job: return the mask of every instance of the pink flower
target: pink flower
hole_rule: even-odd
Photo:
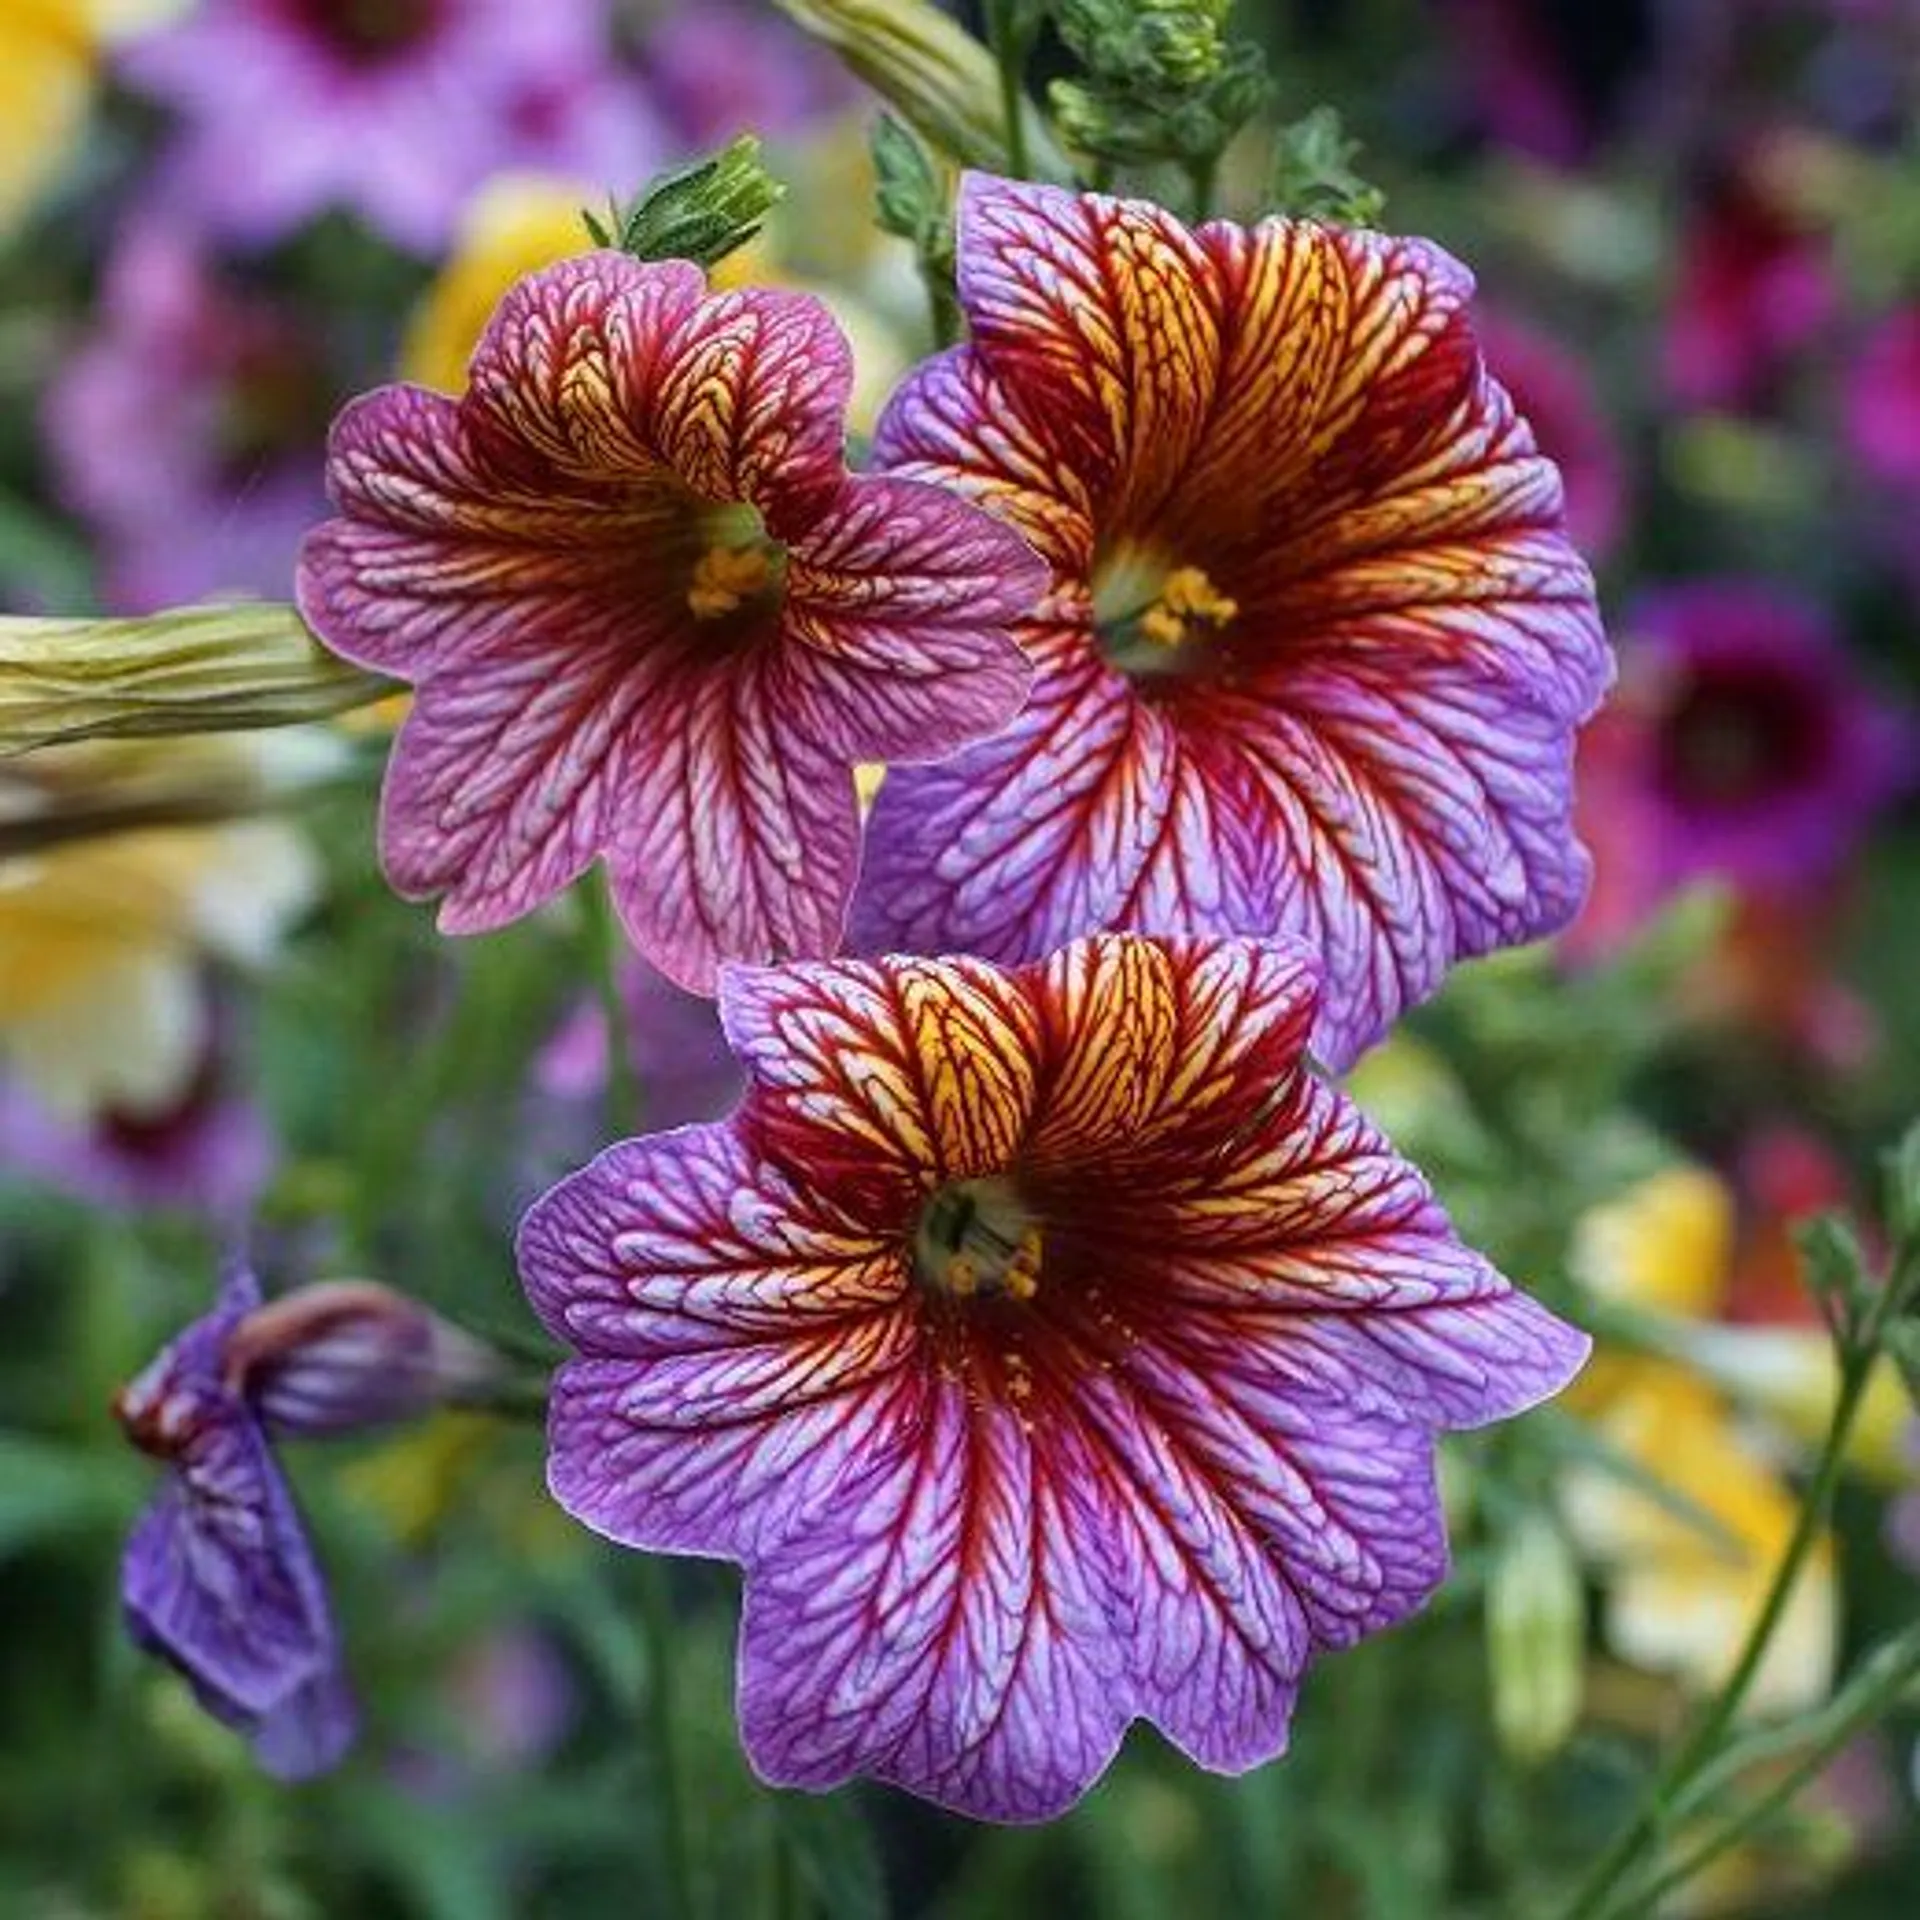
[[[310,537],[298,571],[301,610],[345,657],[413,682],[418,691],[386,778],[381,840],[388,877],[407,896],[445,895],[439,925],[451,933],[495,928],[528,912],[604,858],[619,915],[640,951],[680,985],[710,992],[720,961],[828,954],[837,948],[860,852],[852,763],[936,758],[1003,726],[1022,705],[1030,672],[1004,628],[1036,599],[1044,576],[1021,540],[982,511],[925,482],[850,475],[842,460],[851,355],[824,306],[808,295],[758,288],[713,294],[696,267],[600,252],[561,262],[510,291],[475,354],[464,399],[395,386],[362,398],[335,424],[329,474],[340,516]]]

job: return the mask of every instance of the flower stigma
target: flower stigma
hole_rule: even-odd
[[[768,538],[757,510],[745,505],[726,508],[705,518],[702,529],[707,544],[695,563],[686,595],[687,606],[697,620],[714,621],[734,614],[750,603],[769,598],[779,593],[784,573],[784,550]]]
[[[1005,1296],[1022,1303],[1033,1299],[1038,1291],[1043,1242],[1040,1226],[1008,1180],[989,1178],[950,1183],[933,1194],[922,1209],[913,1237],[914,1268],[922,1285],[935,1294],[960,1300]]]
[[[1170,566],[1149,550],[1125,546],[1100,571],[1095,584],[1095,619],[1106,660],[1122,672],[1136,676],[1167,672],[1177,664],[1176,656],[1196,642],[1223,631],[1240,613],[1239,603],[1221,590],[1203,568],[1189,564]]]

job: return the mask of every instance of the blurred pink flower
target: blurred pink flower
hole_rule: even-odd
[[[1808,227],[1790,208],[1779,185],[1767,177],[1765,147],[1756,147],[1737,161],[1709,190],[1682,229],[1679,255],[1662,348],[1665,384],[1675,402],[1689,408],[1738,409],[1758,402],[1785,361],[1810,343],[1836,312],[1837,292],[1827,236]]]
[[[100,320],[61,370],[46,398],[41,422],[59,492],[99,538],[104,551],[104,597],[114,609],[139,613],[223,593],[286,599],[291,589],[293,560],[302,534],[326,512],[321,465],[327,421],[336,397],[314,335],[291,310],[222,277],[209,257],[177,226],[151,222],[129,231],[107,267]]]
[[[1844,423],[1848,443],[1861,468],[1874,479],[1902,489],[1920,489],[1920,302],[1902,307],[1879,322],[1849,364],[1844,395]]]
[[[128,82],[178,111],[183,125],[157,185],[164,203],[237,243],[267,244],[335,206],[350,208],[401,246],[430,253],[445,243],[468,196],[493,172],[511,168],[537,168],[598,181],[623,194],[658,163],[665,147],[641,87],[613,69],[606,0],[207,0],[185,21],[133,43],[121,61]]]

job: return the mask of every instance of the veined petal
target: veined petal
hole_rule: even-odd
[[[1023,654],[1003,630],[1030,610],[1045,587],[1047,572],[1019,537],[984,514],[963,508],[943,489],[892,477],[856,477],[787,559],[785,634],[797,644],[787,659],[787,696],[806,717],[810,730],[858,757],[907,761],[936,759],[1005,725],[1024,704],[1032,675]]]
[[[1099,660],[1084,633],[1062,628],[1022,635],[1037,674],[1029,704],[1004,732],[935,766],[894,768],[874,805],[852,931],[860,950],[969,951],[1008,963],[1036,959],[1069,939],[1115,923],[1161,838],[1172,804],[1177,745],[1165,718],[1132,698],[1123,679]]]
[[[928,1381],[899,1439],[863,1478],[848,1480],[749,1574],[740,1661],[742,1728],[754,1766],[771,1783],[825,1789],[862,1772],[893,1782],[957,1811],[1000,1820],[1046,1820],[1073,1802],[1111,1758],[1130,1713],[1115,1689],[1124,1660],[1100,1586],[1075,1552],[1065,1507],[1076,1495],[1067,1476],[1050,1471],[1031,1432],[1006,1409],[973,1411],[955,1384]]]
[[[1448,1427],[1472,1427],[1522,1411],[1566,1385],[1591,1350],[1588,1338],[1541,1307],[1460,1242],[1426,1184],[1344,1096],[1308,1075],[1299,1075],[1258,1132],[1200,1169],[1170,1168],[1165,1183],[1140,1183],[1102,1242],[1114,1275],[1165,1295],[1188,1353],[1223,1366],[1244,1349],[1280,1381],[1373,1412]]]
[[[680,677],[673,699],[650,698],[644,675],[633,675],[635,723],[608,821],[608,864],[614,901],[626,928],[644,955],[679,986],[710,995],[723,961],[822,956],[838,949],[859,860],[859,820],[848,754],[791,725],[781,705],[782,678],[773,662],[744,661]]]
[[[674,684],[659,658],[628,658],[598,603],[570,631],[571,648],[552,644],[567,607],[561,601],[520,631],[494,646],[485,673],[437,674],[423,684],[399,733],[382,796],[381,847],[386,874],[398,892],[416,898],[445,893],[439,923],[448,932],[469,932],[504,925],[547,900],[586,870],[631,807],[644,716],[664,702]]]
[[[956,215],[960,291],[975,348],[991,370],[1027,397],[1047,396],[1049,436],[1078,471],[1095,477],[1104,513],[1129,526],[1153,514],[1192,459],[1209,421],[1222,347],[1222,311],[1209,260],[1200,239],[1150,201],[1129,201],[971,174],[963,178]]]
[[[617,1144],[541,1197],[520,1223],[517,1245],[520,1272],[531,1304],[554,1337],[590,1355],[651,1359],[790,1336],[805,1328],[867,1317],[901,1302],[909,1285],[899,1248],[838,1218],[748,1150],[730,1125],[693,1126]]]
[[[798,1169],[849,1204],[897,1210],[940,1181],[996,1173],[1010,1163],[1031,1125],[1035,1098],[1035,1022],[1031,1004],[1008,977],[981,962],[890,960],[728,971],[720,985],[720,1013],[730,1043],[752,1077],[742,1125],[759,1149],[779,1164]]]
[[[1106,935],[1076,942],[1023,976],[1039,1012],[1044,1039],[1040,1120],[1028,1152],[1038,1166],[1091,1152],[1102,1157],[1154,1152],[1170,1142],[1183,1160],[1202,1165],[1214,1146],[1269,1104],[1301,1063],[1318,1001],[1317,968],[1309,949],[1291,944],[1227,940],[1153,941]]]

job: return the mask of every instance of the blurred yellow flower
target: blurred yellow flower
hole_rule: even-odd
[[[151,24],[179,10],[183,0],[0,0],[0,237],[10,233],[32,209],[61,168],[85,124],[91,104],[101,48],[114,37]]]
[[[1682,1361],[1615,1350],[1603,1350],[1567,1397],[1615,1453],[1672,1494],[1672,1502],[1595,1465],[1572,1473],[1561,1491],[1564,1515],[1580,1547],[1607,1570],[1606,1637],[1622,1658],[1706,1692],[1728,1676],[1795,1528],[1799,1500],[1737,1408],[1713,1381]],[[1657,1173],[1581,1222],[1575,1235],[1574,1262],[1589,1286],[1603,1298],[1677,1324],[1708,1319],[1722,1306],[1734,1248],[1734,1207],[1726,1187],[1701,1168],[1679,1167]],[[1765,1715],[1811,1706],[1827,1696],[1833,1680],[1838,1605],[1832,1544],[1823,1539],[1810,1555],[1748,1696],[1746,1710]]]
[[[0,859],[0,1065],[20,1075],[50,1109],[80,1120],[109,1109],[138,1117],[161,1113],[186,1095],[208,1039],[200,969],[209,958],[258,965],[318,892],[319,866],[303,835],[287,823],[255,818],[190,818],[200,796],[216,816],[254,808],[283,781],[311,774],[333,747],[295,732],[148,743],[93,743],[22,756],[0,770],[0,820],[115,806],[137,815],[149,796],[156,818],[185,817],[187,822],[90,835]]]

